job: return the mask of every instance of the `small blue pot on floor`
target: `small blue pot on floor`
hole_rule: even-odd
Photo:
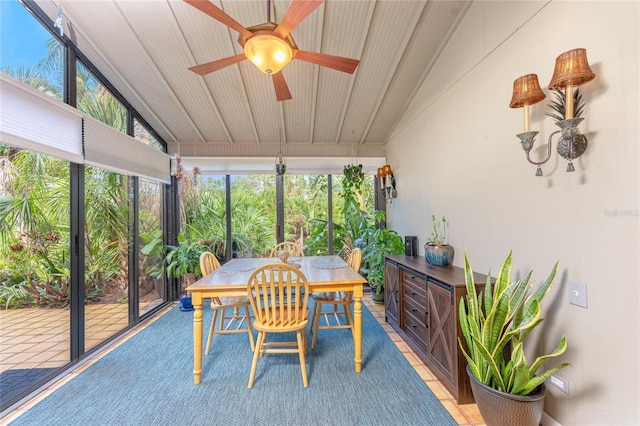
[[[454,252],[453,246],[447,245],[436,245],[432,243],[425,243],[425,257],[428,262],[434,265],[442,266],[451,264],[453,260]]]
[[[194,308],[192,304],[192,298],[188,295],[185,293],[180,296],[180,305],[179,309],[186,312],[188,311],[192,311],[195,309]]]

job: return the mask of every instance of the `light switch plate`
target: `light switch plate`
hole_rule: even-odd
[[[569,384],[568,380],[557,375],[551,375],[548,380],[548,382],[563,392],[568,395],[569,393]]]
[[[586,283],[582,282],[569,282],[570,299],[570,303],[574,305],[582,307],[587,308],[587,292]]]

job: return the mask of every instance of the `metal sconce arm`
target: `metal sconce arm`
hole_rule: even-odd
[[[535,140],[535,136],[540,132],[534,131],[521,133],[516,136],[521,140],[522,147],[526,154],[526,157],[529,163],[537,166],[536,176],[542,176],[542,172],[541,165],[546,163],[550,159],[552,150],[552,139],[554,135],[560,132],[560,130],[554,132],[549,136],[547,144],[547,152],[546,156],[542,161],[538,162],[531,160],[530,153],[533,147]]]

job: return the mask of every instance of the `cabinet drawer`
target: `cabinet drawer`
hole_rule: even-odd
[[[406,269],[402,268],[403,281],[413,284],[413,285],[426,291],[426,277],[416,272]]]
[[[404,320],[404,328],[406,332],[422,349],[426,351],[428,338],[427,328],[425,324],[425,314],[420,315],[418,312],[413,313],[410,309],[405,311]],[[409,304],[405,305],[409,307]]]
[[[426,282],[423,280],[421,284],[419,278],[409,279],[412,277],[405,273],[405,278],[403,282],[404,288],[404,297],[411,300],[420,307],[422,307],[426,312],[427,304],[427,297]]]
[[[405,314],[413,315],[417,320],[421,321],[426,324],[426,315],[427,311],[426,307],[407,298],[403,299],[403,306]]]

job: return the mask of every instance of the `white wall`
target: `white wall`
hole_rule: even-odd
[[[477,1],[473,5],[399,124],[388,147],[387,156],[396,177],[398,197],[388,208],[388,224],[402,235],[417,235],[422,246],[430,234],[431,214],[445,215],[450,223],[450,242],[456,249],[454,264],[461,267],[466,252],[475,271],[486,273],[491,267],[494,276],[508,251],[513,249],[515,275],[522,275],[532,269],[537,283],[543,282],[555,261],[560,260],[560,272],[545,303],[545,321],[534,337],[535,351],[550,352],[564,333],[570,348],[560,360],[573,364],[559,373],[571,382],[569,397],[551,386],[544,410],[562,425],[585,425],[640,424],[640,369],[639,176],[639,28],[640,9],[638,1],[615,2],[569,1],[535,2],[513,1]],[[548,86],[558,54],[577,47],[585,48],[596,78],[580,88],[586,102],[586,118],[580,127],[590,140],[587,152],[575,162],[575,173],[565,173],[566,161],[555,154],[543,167],[544,177],[534,177],[535,167],[527,162],[516,134],[523,131],[523,109],[509,109],[513,81],[523,74],[536,73],[548,98],[532,108],[531,128],[540,132],[533,156],[538,159],[546,153],[540,145],[557,126],[545,113],[550,111]],[[569,281],[587,282],[588,309],[569,304]]]

